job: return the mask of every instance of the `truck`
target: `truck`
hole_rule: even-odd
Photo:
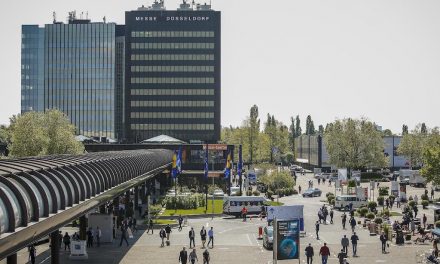
[[[422,176],[420,174],[419,170],[402,169],[399,172],[399,176],[401,184],[402,183],[408,184],[415,187],[426,187],[426,179]]]

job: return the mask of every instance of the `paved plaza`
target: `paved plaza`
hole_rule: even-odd
[[[89,259],[85,261],[70,261],[67,253],[62,250],[61,257],[61,263],[91,263],[95,264],[120,263],[132,264],[137,263],[154,263],[173,264],[178,263],[178,254],[184,245],[189,250],[188,230],[193,226],[196,232],[196,246],[199,263],[202,263],[202,252],[200,240],[198,233],[202,226],[206,228],[214,227],[215,237],[215,248],[209,249],[212,263],[247,263],[251,264],[262,263],[272,263],[272,251],[267,250],[262,247],[262,241],[258,239],[258,226],[264,226],[266,222],[256,218],[244,222],[240,219],[225,217],[217,217],[213,219],[209,218],[189,219],[187,224],[181,232],[176,228],[172,229],[170,246],[161,247],[158,229],[152,234],[147,234],[145,230],[140,230],[134,234],[134,238],[129,240],[130,245],[128,248],[124,243],[120,248],[118,238],[111,244],[105,244],[98,248],[88,249]],[[329,187],[327,183],[319,185],[315,181],[314,186],[323,190],[323,196],[314,198],[304,198],[298,195],[280,198],[285,205],[304,204],[304,212],[306,236],[301,239],[300,257],[304,257],[304,248],[310,242],[315,250],[314,263],[322,263],[316,253],[325,241],[330,248],[331,256],[329,263],[338,263],[336,256],[341,249],[340,242],[343,235],[351,236],[351,230],[342,230],[340,211],[335,211],[334,224],[322,224],[320,230],[320,241],[315,238],[315,223],[317,219],[317,213],[325,198],[325,192],[334,191],[334,187]],[[378,236],[370,236],[368,231],[360,226],[356,226],[356,230],[360,239],[358,247],[358,258],[349,257],[349,264],[362,263],[406,263],[411,264],[416,263],[416,253],[431,249],[430,243],[423,245],[407,244],[399,247],[390,242],[389,254],[382,254]],[[37,247],[38,255],[37,263],[50,263],[48,244]],[[304,190],[308,180],[312,179],[312,173],[298,177],[298,182]],[[433,223],[433,213],[431,209],[420,209],[420,214],[426,213],[429,223]],[[27,253],[25,249],[18,253],[19,263],[27,263]],[[409,187],[409,194],[422,194],[423,190]],[[75,230],[67,227],[63,232],[68,231],[71,235]],[[297,263],[292,261],[288,262],[279,261],[279,263]],[[301,259],[301,263],[306,263],[305,259]],[[381,185],[389,185],[389,183],[381,183]],[[351,245],[348,253],[351,255]],[[398,221],[402,217],[395,217]]]

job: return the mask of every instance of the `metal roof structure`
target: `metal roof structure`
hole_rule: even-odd
[[[187,143],[183,141],[166,135],[161,135],[148,139],[144,140],[140,143],[145,144],[158,144],[156,143],[163,144],[185,144]]]
[[[133,187],[141,184],[160,173],[170,166],[172,159],[172,151],[160,149],[154,150],[143,150],[108,152],[99,152],[80,155],[64,155],[5,160],[0,160],[0,260],[22,248],[36,239],[40,238],[61,227],[96,207],[109,201]]]

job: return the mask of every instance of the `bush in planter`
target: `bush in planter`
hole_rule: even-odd
[[[382,224],[383,223],[383,219],[379,217],[376,217],[374,220],[375,223],[378,224]]]
[[[334,196],[334,193],[330,192],[327,192],[326,195],[326,197],[333,196]]]
[[[354,180],[349,180],[348,183],[348,187],[356,187],[356,181]]]
[[[393,195],[389,195],[389,199],[391,200],[395,200],[396,197]]]
[[[335,199],[335,196],[328,196],[327,199],[328,202],[331,203],[331,201]]]
[[[389,188],[387,187],[380,187],[379,190],[379,195],[381,196],[385,196],[389,195]]]
[[[390,211],[388,209],[384,209],[381,213],[382,217],[383,216],[389,217],[390,215]]]
[[[410,200],[408,204],[410,207],[411,208],[413,208],[416,204],[414,200]]]
[[[435,222],[435,226],[436,228],[440,228],[440,221],[436,221],[438,222]]]
[[[253,191],[253,195],[256,196],[260,196],[260,192],[258,190],[254,190],[256,191]]]
[[[359,208],[360,213],[359,213],[361,217],[365,217],[366,215],[369,211],[369,209],[365,207],[360,207],[362,208]]]
[[[414,199],[411,194],[408,199],[410,201],[412,201]]]
[[[422,194],[421,196],[421,200],[429,200],[429,199],[428,195]]]
[[[368,204],[368,209],[369,207],[370,211],[374,211],[376,209],[377,205],[377,203],[373,201],[370,201]]]
[[[371,213],[367,213],[366,216],[367,218],[371,220],[375,218],[375,214],[370,212]]]
[[[248,196],[252,196],[252,191],[248,190],[247,192],[246,190],[246,195]]]
[[[383,206],[384,204],[384,197],[383,196],[379,196],[377,199],[378,204],[379,206]]]
[[[427,209],[425,208],[429,205],[429,201],[427,200],[423,200],[422,199],[421,204],[423,207],[423,209]]]

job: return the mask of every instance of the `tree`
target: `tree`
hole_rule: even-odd
[[[302,131],[300,121],[299,115],[296,116],[296,120],[295,131],[296,131],[295,136],[296,137],[300,136],[302,133]]]
[[[405,124],[403,124],[402,129],[402,136],[408,134],[408,126]]]
[[[383,136],[393,136],[393,134],[391,130],[389,129],[385,129],[383,132]]]
[[[423,134],[427,134],[428,133],[427,128],[425,123],[422,123],[421,125],[420,132]]]
[[[258,117],[259,116],[258,107],[257,105],[253,105],[250,110],[248,135],[249,147],[249,152],[250,162],[252,165],[253,161],[254,155],[257,151],[258,145],[258,135],[260,132],[260,121]]]
[[[84,152],[84,146],[75,140],[74,127],[63,113],[58,110],[49,110],[45,113],[37,112],[29,112],[11,119],[10,132],[11,139],[10,150],[10,154],[15,157],[21,157],[47,155],[58,154],[79,154]]]
[[[272,164],[273,160],[273,155],[275,151],[276,147],[275,145],[276,143],[276,121],[273,115],[267,114],[267,120],[265,126],[265,133],[268,135],[270,152],[270,161]]]
[[[432,181],[434,185],[440,185],[440,139],[437,134],[436,139],[437,140],[434,140],[433,144],[426,148],[423,153],[423,166],[421,170],[421,174],[429,181]]]
[[[318,133],[321,135],[325,134],[324,133],[324,126],[323,125],[319,125],[318,129]]]
[[[422,164],[423,158],[423,154],[425,146],[426,138],[427,138],[425,133],[421,133],[422,129],[421,130],[422,125],[417,125],[415,129],[411,131],[411,133],[404,134],[400,142],[399,146],[397,150],[398,154],[403,156],[408,159],[411,167],[417,166]]]
[[[306,135],[311,135],[315,134],[315,130],[314,123],[311,117],[311,115],[308,115],[306,119]]]
[[[379,168],[386,166],[387,162],[387,159],[383,153],[384,145],[381,133],[376,130],[375,124],[365,119],[350,119],[337,120],[330,125],[324,136],[324,142],[330,158],[330,163],[335,165],[340,168],[356,169],[376,167]]]

